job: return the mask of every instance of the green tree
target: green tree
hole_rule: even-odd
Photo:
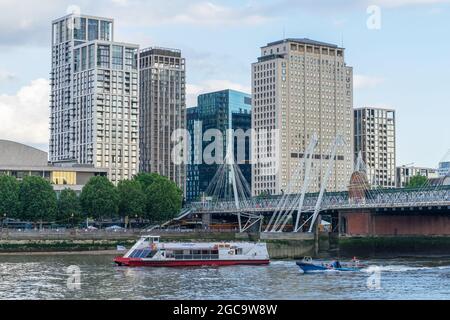
[[[181,209],[183,198],[183,194],[180,188],[172,181],[167,178],[154,173],[141,173],[135,177],[135,181],[140,183],[144,191],[146,199],[146,203],[145,218],[153,222],[164,222],[177,216]]]
[[[0,175],[0,218],[9,217],[13,218],[18,216],[19,211],[20,207],[19,196],[19,183],[15,177],[8,176],[4,175]]]
[[[428,178],[419,174],[417,174],[417,175],[411,178],[409,182],[406,186],[408,188],[418,188],[422,187],[426,185],[428,181]]]
[[[259,199],[265,199],[270,197],[270,194],[266,191],[264,191],[260,193],[257,197]]]
[[[119,199],[117,189],[106,177],[96,176],[97,177],[92,177],[84,187],[80,196],[80,200],[83,212],[89,217],[99,220],[106,218],[116,218],[118,214],[118,209]]]
[[[156,182],[166,178],[156,173],[138,173],[134,178],[134,180],[140,183],[143,189],[144,190]]]
[[[37,223],[41,223],[42,228],[42,222],[50,222],[54,220],[57,212],[57,200],[56,195],[50,183],[42,177],[34,176],[25,176],[20,185],[19,196],[21,207],[21,211],[19,218]]]
[[[141,184],[135,180],[123,180],[119,182],[117,189],[119,196],[119,215],[122,217],[133,217],[137,216],[139,217],[143,217],[145,211],[146,205],[146,197]]]
[[[83,216],[82,214],[80,201],[75,191],[68,189],[64,189],[60,194],[58,201],[58,210],[57,221],[63,223],[67,223],[74,226],[83,220]]]

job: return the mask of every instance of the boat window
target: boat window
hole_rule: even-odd
[[[150,254],[151,250],[147,249],[143,250],[142,251],[142,252],[139,256],[139,258],[145,258]]]
[[[153,240],[153,243],[159,243],[159,237],[155,237],[151,240]]]
[[[131,258],[135,258],[139,257],[139,256],[142,252],[144,250],[140,250],[138,249],[134,251],[133,251],[131,255],[130,256]]]

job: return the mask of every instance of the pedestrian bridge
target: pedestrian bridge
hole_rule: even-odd
[[[329,193],[325,193],[320,206],[320,211],[339,210],[366,209],[403,208],[446,206],[450,206],[450,186],[443,186],[439,187],[414,189],[394,189],[368,193],[366,197],[355,198],[349,197],[349,192]],[[189,205],[193,213],[235,213],[239,212],[266,213],[271,213],[277,210],[292,210],[306,212],[313,212],[317,205],[319,194],[315,193],[306,195],[302,207],[299,207],[298,194],[285,196],[285,199],[281,196],[266,198],[253,198],[246,200],[239,201],[238,207],[235,201],[214,201],[194,202]]]

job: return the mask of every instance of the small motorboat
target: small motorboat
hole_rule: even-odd
[[[356,272],[361,270],[362,267],[357,264],[356,264],[349,266],[342,266],[339,262],[337,265],[332,263],[330,264],[314,264],[311,257],[305,257],[302,261],[296,262],[296,263],[304,273],[318,272],[331,271]]]

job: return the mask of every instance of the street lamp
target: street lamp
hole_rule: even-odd
[[[2,232],[3,234],[4,224],[4,223],[6,219],[7,214],[5,213],[3,214],[2,225]]]
[[[71,216],[71,223],[73,228],[75,229],[73,221],[74,219],[74,213],[72,213]]]

